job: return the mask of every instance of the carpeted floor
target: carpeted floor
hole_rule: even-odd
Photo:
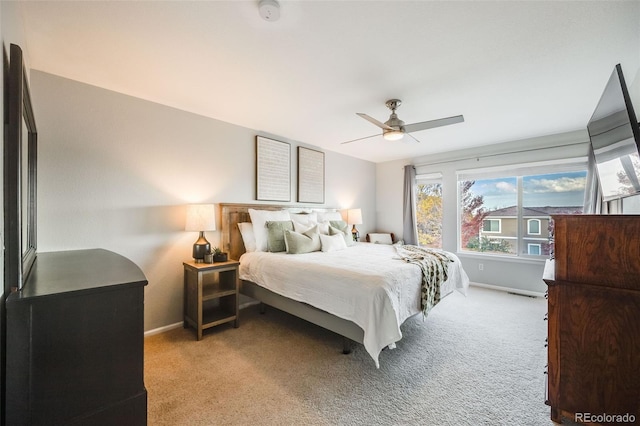
[[[402,327],[403,337],[396,349],[382,351],[379,370],[361,345],[356,345],[352,354],[343,356],[341,337],[274,309],[267,309],[266,315],[260,315],[256,305],[241,311],[241,324],[238,329],[225,325],[209,330],[199,343],[192,330],[177,329],[145,339],[145,382],[148,392],[148,417],[150,425],[523,425],[553,425],[549,418],[549,408],[544,404],[546,351],[545,300],[471,287],[467,298],[455,292],[436,306],[425,321],[419,316],[410,319]]]

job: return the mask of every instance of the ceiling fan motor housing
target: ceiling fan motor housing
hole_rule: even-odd
[[[395,111],[401,104],[401,100],[397,99],[391,99],[385,102],[385,104],[391,111],[390,118],[384,124],[395,129],[393,130],[383,129],[383,136],[389,133],[393,133],[400,132],[404,133],[404,121],[398,119],[397,115]],[[400,139],[401,135],[397,138]]]
[[[405,131],[404,126],[404,121],[400,120],[396,115],[395,111],[401,104],[401,100],[397,99],[391,99],[385,102],[385,104],[391,111],[390,118],[384,124],[394,129],[393,130],[387,129],[383,129],[383,136],[385,139],[393,141],[402,139],[404,135]]]
[[[389,120],[385,122],[386,125],[395,129],[399,130],[403,130],[404,124],[405,124],[403,120],[398,119],[398,118],[394,111],[390,116]]]

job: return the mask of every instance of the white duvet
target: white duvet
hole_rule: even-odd
[[[283,253],[253,252],[243,254],[240,259],[240,278],[260,285],[280,295],[309,304],[344,319],[352,321],[364,330],[364,347],[379,367],[378,356],[383,348],[400,340],[402,336],[400,325],[409,317],[420,312],[421,269],[416,265],[407,263],[399,259],[393,246],[379,244],[357,243],[344,250],[329,252],[316,252],[296,255]],[[441,298],[456,289],[465,295],[469,280],[457,257],[450,253],[455,260],[449,267],[448,279],[441,287]]]

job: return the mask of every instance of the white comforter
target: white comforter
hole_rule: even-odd
[[[379,367],[378,356],[383,348],[400,340],[402,336],[400,325],[409,317],[421,311],[420,302],[421,270],[417,265],[407,263],[397,257],[394,247],[390,245],[359,243],[346,249],[332,252],[317,252],[296,255],[281,253],[253,252],[243,254],[240,260],[240,278],[260,285],[276,293],[294,300],[306,303],[337,316],[354,322],[364,330],[364,347]],[[456,260],[450,264],[448,279],[441,287],[442,297],[457,289],[465,295],[469,280],[457,257],[450,253]]]

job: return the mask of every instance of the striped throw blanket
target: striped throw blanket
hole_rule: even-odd
[[[423,315],[427,316],[429,312],[440,300],[440,285],[448,279],[448,263],[455,261],[446,252],[412,245],[404,245],[396,244],[396,250],[401,259],[408,263],[418,264],[422,271],[421,300],[421,307]]]

